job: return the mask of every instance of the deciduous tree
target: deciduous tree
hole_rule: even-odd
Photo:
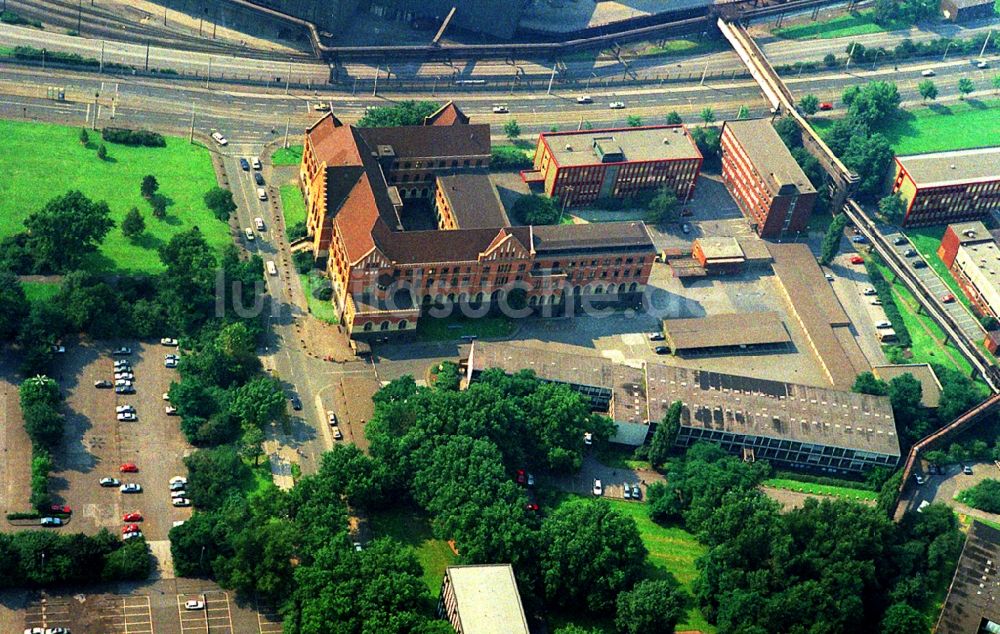
[[[38,211],[32,213],[23,221],[28,233],[27,244],[33,255],[36,269],[40,272],[65,272],[79,267],[86,256],[96,251],[99,244],[114,226],[107,203],[92,201],[76,189],[50,200]]]

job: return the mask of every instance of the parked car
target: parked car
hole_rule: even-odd
[[[278,271],[276,266],[273,261],[266,261],[266,267],[269,275],[276,276],[278,275]]]
[[[825,273],[824,276],[827,281],[830,282],[834,281],[834,277],[833,275],[829,273]]]
[[[116,386],[114,390],[116,394],[135,394],[135,390],[133,386],[128,385],[126,386]]]
[[[171,492],[180,491],[184,490],[187,484],[186,480],[182,481],[174,481],[170,482],[168,487]]]
[[[259,158],[255,156],[250,158],[252,168],[255,170],[261,170],[262,168],[261,162],[260,162]]]
[[[592,491],[595,496],[601,496],[603,493],[603,489],[601,480],[595,478]]]
[[[170,347],[174,347],[178,346],[178,340],[173,338],[161,338],[160,343],[161,345]]]
[[[246,158],[241,157],[239,160],[240,167],[245,171],[249,171],[250,170],[250,166],[249,162]]]
[[[172,505],[176,507],[186,507],[191,506],[190,500],[185,498],[173,498],[172,501]]]
[[[55,517],[42,517],[40,521],[40,525],[44,527],[57,527],[62,526],[64,522],[61,518]]]
[[[135,473],[139,471],[138,467],[134,463],[128,462],[129,463],[124,463],[120,465],[119,471],[122,473]]]
[[[313,104],[313,110],[319,112],[326,112],[330,110],[330,104],[317,102]]]
[[[70,506],[54,504],[50,506],[50,512],[56,514],[63,514],[68,515],[72,514],[72,509]]]
[[[127,347],[120,347],[115,349],[112,353],[112,355],[119,356],[125,356],[133,354],[131,348]]]
[[[623,498],[627,500],[632,498],[631,492],[631,488],[629,484],[624,482],[623,487]]]
[[[254,172],[253,177],[256,185],[261,186],[265,186],[265,180],[260,172]]]
[[[632,484],[632,498],[639,501],[642,497],[642,493],[640,488],[638,484]]]
[[[169,416],[172,416],[177,415],[177,408],[169,405],[165,406],[165,414]]]
[[[907,257],[916,257],[918,252],[914,249],[911,248],[904,251],[904,256]]]
[[[117,487],[120,483],[118,479],[110,477],[104,477],[99,480],[100,486],[105,487]]]
[[[127,483],[120,485],[119,489],[121,493],[139,493],[142,491],[142,487],[137,483]]]
[[[108,389],[113,387],[113,382],[106,380],[101,380],[99,381],[95,381],[94,386],[95,388],[104,389]]]
[[[592,433],[590,432],[585,432],[584,435],[584,445],[589,446],[593,444],[592,437]]]
[[[136,538],[142,537],[142,531],[134,531],[136,532],[131,532],[123,534],[122,539],[124,540],[128,540]]]
[[[667,346],[657,346],[653,349],[657,355],[666,355],[670,354],[670,348]]]
[[[898,237],[894,238],[893,243],[895,246],[899,246],[903,245],[907,243],[907,239],[903,236],[896,236]]]
[[[328,422],[330,426],[337,426],[338,420],[336,414],[332,411],[328,411]]]
[[[269,199],[266,190],[262,187],[258,187],[256,191],[258,199],[261,201],[265,201]]]
[[[119,413],[130,412],[134,412],[135,410],[134,406],[127,404],[124,405],[116,406],[116,414]]]
[[[293,410],[298,411],[302,411],[302,405],[301,401],[298,396],[293,394],[289,398]]]
[[[623,109],[626,107],[624,102],[622,101],[614,101],[609,103],[609,108],[612,109]]]
[[[52,353],[61,354],[65,353],[66,349],[63,345],[56,344],[51,346]]]
[[[855,255],[850,258],[850,263],[852,264],[859,265],[864,263],[864,258],[858,255]]]
[[[691,230],[691,228],[690,224],[685,222],[686,223],[682,223],[681,229],[684,234],[689,234]]]
[[[890,322],[886,321],[880,321],[875,324],[876,329],[890,329],[892,328],[892,324]]]
[[[649,335],[649,340],[652,341],[664,341],[665,337],[662,333],[654,332]]]
[[[588,95],[580,96],[576,97],[576,104],[589,104],[593,103],[592,97]]]
[[[116,387],[131,387],[133,383],[129,380],[123,379],[116,379],[115,382]]]
[[[833,104],[830,102],[821,102],[819,105],[819,110],[824,111],[829,111],[833,109]]]
[[[526,473],[524,469],[516,469],[515,479],[516,483],[520,485],[526,485],[527,480]]]
[[[881,300],[879,299],[875,299],[871,301],[870,304],[874,306],[881,306],[882,304]]]
[[[866,287],[863,291],[863,295],[868,296],[872,296],[877,295],[877,293],[875,289],[871,287]]]
[[[976,68],[981,69],[985,69],[989,67],[989,65],[987,61],[983,60],[976,60],[975,63]]]
[[[528,511],[533,512],[538,512],[540,508],[538,504],[533,502],[530,502],[525,505],[525,509]]]
[[[339,441],[343,439],[343,436],[341,431],[339,427],[334,427],[332,432],[334,439],[334,440]]]
[[[260,231],[264,231],[265,229],[265,225],[263,219],[259,217],[257,217],[253,219],[257,230]]]
[[[178,365],[178,360],[174,358],[170,358],[172,359],[166,359],[164,362],[164,367],[169,368],[176,368]]]
[[[190,600],[185,602],[184,606],[186,610],[200,610],[205,608],[205,604],[203,601],[195,600]]]
[[[169,392],[166,392],[162,394],[162,400],[167,401],[169,402],[170,398],[169,397]]]
[[[915,477],[915,480],[918,485],[922,485],[926,482],[926,478],[920,474],[915,474],[914,479]]]
[[[851,238],[851,242],[857,244],[864,244],[868,243],[867,238],[862,235],[856,235]]]
[[[973,470],[971,466],[967,465],[963,465],[962,470],[963,474],[968,475],[973,475]]]
[[[123,526],[122,531],[123,534],[127,533],[136,532],[140,531],[139,525],[132,523],[134,524],[127,524]]]
[[[212,139],[220,146],[224,146],[228,145],[228,141],[223,135],[218,132],[212,132],[211,135]]]
[[[951,303],[955,302],[955,297],[953,294],[949,293],[941,297],[942,304],[943,303]]]
[[[927,467],[927,473],[930,475],[938,475],[943,473],[941,469],[936,464],[929,463]]]
[[[502,114],[509,113],[509,110],[507,106],[503,104],[494,104],[491,111],[495,114]]]
[[[116,381],[123,380],[130,381],[134,380],[134,375],[130,370],[125,372],[119,372],[114,374],[114,378]]]
[[[913,268],[918,269],[926,268],[928,266],[927,265],[926,261],[922,260],[917,260],[913,262]]]
[[[187,495],[185,489],[179,489],[181,490],[171,491],[170,494],[171,499],[185,499]]]
[[[255,240],[255,236],[251,228],[248,227],[244,229],[244,233],[247,241],[253,241]]]
[[[932,77],[936,75],[935,71],[931,69],[926,69],[922,71],[921,72],[921,76],[926,77]]]
[[[535,480],[533,474],[529,473],[527,475],[527,479],[526,483],[528,487],[533,487],[535,482]]]
[[[186,477],[180,476],[173,476],[169,481],[170,484],[178,483],[179,482],[184,484],[188,483]]]
[[[137,522],[143,520],[143,516],[138,512],[131,512],[123,514],[123,522]]]

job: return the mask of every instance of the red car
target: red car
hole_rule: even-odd
[[[861,256],[855,255],[850,258],[850,260],[851,264],[863,264],[864,260]]]
[[[949,293],[949,294],[944,295],[940,300],[944,303],[951,303],[955,301],[955,297],[954,295]]]
[[[141,513],[135,512],[131,512],[123,515],[123,522],[137,522],[143,520]]]
[[[49,508],[51,512],[57,514],[63,514],[68,515],[72,513],[71,507],[62,505],[53,505]]]
[[[120,472],[125,473],[133,473],[138,472],[138,467],[133,463],[125,463],[120,465]]]
[[[518,469],[516,472],[516,480],[517,484],[521,485],[525,485],[527,480],[525,471],[522,469]]]
[[[829,102],[823,102],[819,104],[819,109],[823,111],[828,111],[833,109],[833,104]]]
[[[530,503],[526,504],[526,506],[527,511],[537,512],[539,509],[539,505],[536,503]]]
[[[134,524],[128,524],[122,527],[122,534],[137,532],[140,530],[138,525],[133,523]]]

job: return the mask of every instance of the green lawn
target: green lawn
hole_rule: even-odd
[[[805,482],[790,479],[772,478],[762,482],[765,486],[816,495],[833,496],[857,500],[876,500],[878,495],[876,492],[851,488]]]
[[[690,39],[680,39],[667,41],[660,45],[652,45],[637,51],[638,55],[643,57],[650,56],[696,55],[714,52],[728,47],[722,39],[707,38],[698,40]]]
[[[279,188],[285,224],[286,228],[306,220],[306,209],[303,196],[297,185],[284,185]]]
[[[339,323],[336,312],[331,301],[325,301],[315,297],[312,292],[313,286],[317,281],[309,277],[309,274],[299,274],[300,280],[302,285],[303,291],[306,296],[310,313],[316,318],[320,320],[331,324],[335,324]]]
[[[29,301],[34,302],[44,301],[59,293],[60,285],[56,283],[44,282],[22,282],[22,286]]]
[[[516,327],[516,321],[503,316],[486,316],[479,318],[468,318],[460,316],[456,316],[445,318],[436,318],[425,315],[418,320],[417,337],[425,341],[445,341],[458,339],[464,336],[476,336],[480,338],[498,338],[510,335]]]
[[[436,598],[439,594],[444,573],[446,567],[457,563],[457,558],[446,541],[434,538],[432,534],[429,520],[416,509],[404,507],[370,513],[369,517],[372,533],[376,538],[386,536],[390,537],[414,549],[415,554],[423,569],[423,579],[431,597]]]
[[[136,244],[126,240],[117,226],[109,232],[98,252],[86,265],[90,270],[154,273],[163,269],[156,250],[174,235],[198,225],[209,244],[220,249],[231,240],[227,224],[217,221],[205,205],[202,196],[216,184],[210,155],[204,148],[179,138],[168,137],[165,148],[140,148],[107,143],[109,160],[101,161],[95,156],[100,133],[91,131],[91,148],[85,148],[79,142],[79,128],[35,123],[0,121],[0,136],[3,140],[3,151],[0,155],[0,238],[23,230],[23,220],[51,198],[77,188],[90,198],[107,201],[114,220],[119,223],[131,207],[138,207],[145,217],[147,232]],[[159,192],[168,199],[167,218],[159,220],[152,216],[150,205],[140,194],[141,179],[152,173],[160,183]]]
[[[891,30],[882,27],[874,22],[874,11],[863,11],[841,16],[829,20],[813,22],[776,29],[771,33],[778,37],[789,39],[827,39],[854,36]],[[907,28],[902,23],[898,28]]]
[[[301,162],[303,150],[303,146],[299,145],[293,145],[286,148],[281,148],[274,152],[271,157],[271,161],[273,166],[293,165],[297,165]]]

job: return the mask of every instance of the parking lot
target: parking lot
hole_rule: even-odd
[[[188,634],[216,632],[230,634],[234,633],[228,593],[222,591],[215,591],[196,594],[177,594],[177,606],[182,634]],[[202,607],[195,609],[188,609],[184,606],[192,601],[198,602]]]
[[[838,299],[851,320],[856,340],[871,365],[883,365],[887,362],[882,346],[877,336],[876,324],[887,320],[884,310],[877,302],[878,297],[865,295],[864,290],[872,286],[864,264],[852,264],[850,260],[858,255],[855,251],[847,247],[846,240],[841,249],[842,253],[836,257],[830,265],[823,269],[835,278],[830,282]]]
[[[110,596],[105,598],[100,608],[103,622],[110,631],[126,634],[149,634],[154,632],[152,621],[150,598],[145,595],[137,595],[124,597]]]

